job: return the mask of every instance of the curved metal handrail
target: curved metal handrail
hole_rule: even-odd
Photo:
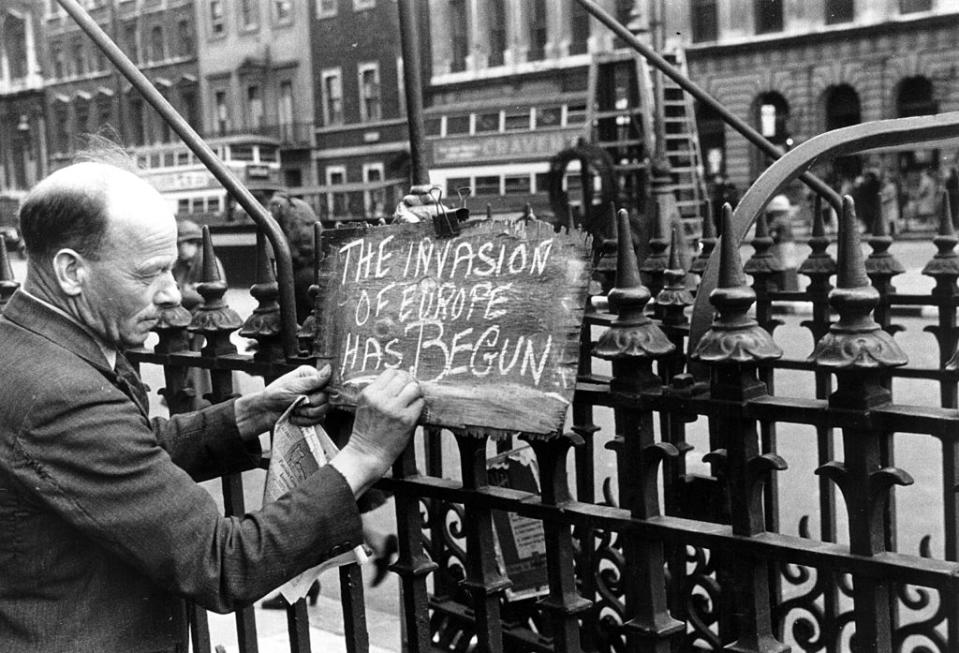
[[[737,244],[741,244],[749,228],[772,197],[791,181],[797,178],[820,159],[851,154],[862,150],[923,143],[949,138],[959,138],[959,112],[950,112],[937,115],[874,121],[826,132],[803,142],[770,165],[745,193],[733,213],[731,233],[721,236],[735,238]],[[691,321],[688,352],[692,352],[712,321],[713,311],[709,303],[709,295],[717,286],[719,253],[721,249],[718,245],[712,253],[699,285]]]
[[[289,359],[298,356],[297,325],[295,311],[295,300],[291,252],[283,232],[274,218],[224,164],[207,144],[89,15],[76,0],[56,0],[89,36],[105,55],[154,108],[224,187],[232,195],[269,239],[275,256],[280,297],[281,332],[284,353]]]

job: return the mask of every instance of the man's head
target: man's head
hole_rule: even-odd
[[[83,162],[58,170],[37,184],[24,201],[20,214],[21,228],[29,260],[27,288],[68,312],[108,344],[122,348],[142,345],[156,321],[161,308],[179,303],[180,295],[171,273],[177,254],[177,234],[174,218],[163,199],[153,187],[132,172],[105,163]]]

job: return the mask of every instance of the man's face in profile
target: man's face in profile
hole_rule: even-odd
[[[82,298],[87,310],[89,326],[108,342],[122,348],[142,346],[157,321],[163,308],[179,304],[181,297],[172,273],[177,255],[177,235],[175,222],[158,193],[150,187],[145,194],[144,189],[125,185],[112,188],[107,204],[108,224],[107,235],[98,261],[88,261],[89,278],[85,282]]]

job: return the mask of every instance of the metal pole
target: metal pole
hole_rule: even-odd
[[[589,13],[612,31],[656,68],[661,71],[697,100],[717,112],[725,122],[735,129],[748,140],[773,159],[777,159],[783,155],[783,151],[768,140],[747,123],[732,113],[708,93],[685,76],[651,48],[643,43],[593,0],[575,0]],[[842,205],[840,195],[812,173],[805,172],[798,177],[813,190],[827,199],[839,213]]]
[[[404,87],[406,100],[411,160],[411,185],[429,185],[429,173],[425,160],[425,147],[422,90],[418,26],[417,21],[416,0],[398,0],[398,5],[403,63]]]
[[[287,357],[296,357],[299,352],[296,334],[297,329],[291,253],[284,234],[272,216],[253,196],[249,191],[217,157],[209,146],[161,94],[80,5],[76,0],[57,0],[107,57],[164,119],[224,187],[233,196],[270,240],[276,259],[280,298],[282,340],[284,352]]]

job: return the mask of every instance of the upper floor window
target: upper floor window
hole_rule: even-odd
[[[324,70],[321,77],[322,78],[323,109],[324,125],[335,125],[343,123],[342,75],[339,69]]]
[[[506,22],[504,0],[487,0],[487,23],[489,27],[489,45],[488,66],[502,66],[504,62],[504,52],[507,46],[506,39]],[[578,2],[573,4],[578,7]]]
[[[850,22],[854,19],[854,0],[826,0],[825,14],[825,20],[827,24],[834,24]]]
[[[243,30],[248,30],[257,29],[259,22],[258,9],[257,7],[258,3],[254,0],[240,0],[239,4],[240,14],[240,28]]]
[[[161,26],[157,25],[151,28],[150,37],[150,61],[161,61],[165,59],[165,48],[163,30]]]
[[[72,44],[72,53],[74,70],[73,71],[75,75],[83,75],[87,72],[85,48],[84,47],[82,41],[78,40]]]
[[[261,127],[263,123],[263,104],[259,86],[252,85],[247,87],[247,104],[248,116],[251,127],[256,128]]]
[[[277,101],[277,115],[281,133],[281,140],[286,141],[293,139],[294,106],[293,99],[293,85],[291,80],[285,80],[280,83]]]
[[[216,90],[214,93],[214,111],[215,129],[218,134],[224,134],[230,129],[229,109],[226,90]]]
[[[209,4],[210,32],[211,36],[217,37],[225,34],[225,21],[223,0],[210,0]]]
[[[361,121],[374,121],[382,118],[379,73],[379,64],[374,62],[359,65],[358,70],[360,97],[360,107]]]
[[[129,58],[135,62],[139,62],[138,45],[138,32],[136,23],[131,22],[126,24],[124,27],[124,47]]]
[[[183,57],[193,56],[194,52],[194,36],[191,21],[184,19],[177,22],[177,28],[178,54]]]
[[[56,43],[51,46],[51,57],[53,65],[54,78],[63,78],[65,73],[64,66],[64,62],[63,47],[58,43]]]
[[[760,34],[783,31],[783,5],[782,0],[754,0],[754,13],[756,33]]]
[[[337,11],[337,6],[338,0],[316,0],[317,17],[322,18],[336,15]]]
[[[371,9],[375,7],[375,0],[353,0],[354,11],[358,11],[362,10]]]
[[[528,60],[532,61],[545,59],[545,46],[547,42],[547,29],[546,6],[545,0],[532,0],[529,6],[530,15],[529,32],[529,43]]]
[[[272,19],[275,24],[287,24],[292,23],[293,17],[292,0],[273,0],[272,5]]]
[[[570,7],[571,33],[571,39],[569,49],[569,54],[581,54],[587,52],[588,48],[588,41],[590,34],[590,17],[584,7],[575,1]]]
[[[693,42],[715,41],[718,37],[718,25],[717,4],[716,0],[691,0],[691,37]]]
[[[465,0],[449,0],[450,32],[449,37],[452,44],[452,57],[450,67],[451,72],[458,72],[466,69],[466,58],[469,46],[467,36],[467,16]]]
[[[932,10],[933,0],[899,0],[899,10],[901,14],[928,11]]]
[[[3,33],[0,42],[7,52],[7,58],[10,68],[10,77],[15,79],[26,76],[27,70],[26,30],[25,21],[12,14],[7,14],[3,26]]]

